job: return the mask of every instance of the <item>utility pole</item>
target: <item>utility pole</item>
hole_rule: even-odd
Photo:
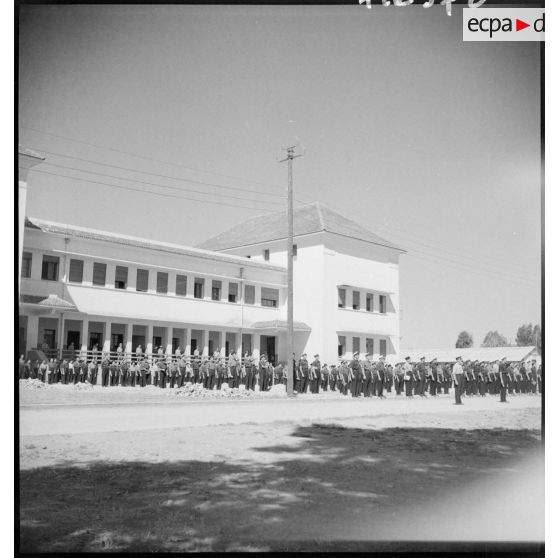
[[[294,152],[296,145],[292,145],[283,149],[287,151],[287,156],[278,162],[288,161],[288,188],[287,205],[288,227],[287,251],[288,259],[288,270],[287,277],[288,281],[287,298],[287,333],[286,337],[287,367],[288,372],[287,379],[287,396],[294,396],[294,370],[293,366],[294,354],[293,302],[293,213],[294,209],[293,198],[293,181],[292,162],[294,158],[302,156],[302,153],[295,155]]]

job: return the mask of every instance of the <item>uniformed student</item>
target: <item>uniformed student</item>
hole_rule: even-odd
[[[453,378],[455,395],[455,405],[462,405],[461,397],[464,386],[464,372],[462,360],[462,356],[458,356],[452,370],[452,374]]]
[[[509,384],[509,380],[508,365],[505,357],[501,359],[501,360],[498,366],[499,370],[500,394],[500,402],[507,403],[509,402],[506,399],[506,394],[508,390]]]
[[[178,380],[178,375],[179,371],[178,364],[176,360],[169,362],[169,386],[171,389],[174,388]]]
[[[101,363],[101,373],[102,387],[107,387],[109,386],[110,378],[110,367],[111,363],[109,358],[105,356],[102,360]]]
[[[362,366],[363,371],[363,375],[362,392],[364,397],[371,397],[375,392],[375,380],[373,377],[373,366],[370,360],[371,355],[368,353],[366,353]]]
[[[299,393],[305,393],[307,392],[309,376],[309,365],[306,357],[307,357],[306,353],[303,353],[300,358],[298,363],[299,377]]]
[[[168,366],[167,362],[163,359],[164,360],[159,360],[157,364],[159,380],[158,384],[160,388],[165,389],[166,387],[167,374],[168,370]]]
[[[349,387],[351,380],[351,371],[346,360],[342,360],[338,370],[338,389],[341,394],[347,396]]]
[[[200,383],[200,374],[201,360],[198,349],[195,349],[192,357],[191,362],[193,374],[193,383]]]
[[[353,358],[349,366],[352,374],[351,391],[352,397],[358,397],[361,395],[364,376],[363,375],[362,366],[359,357],[360,353],[358,351],[353,354]]]
[[[438,392],[437,360],[435,357],[429,364],[427,368],[427,376],[429,383],[429,394],[432,396],[436,396]]]
[[[327,364],[323,362],[323,364],[320,371],[320,377],[321,379],[320,386],[323,392],[328,391],[329,387],[330,370],[329,369]]]
[[[183,387],[186,381],[187,365],[188,363],[186,357],[182,354],[178,362],[178,388]]]
[[[212,390],[216,387],[216,383],[217,363],[213,355],[208,361],[207,371],[208,377],[207,375],[206,389]]]
[[[405,393],[406,397],[413,398],[413,385],[414,381],[413,372],[413,367],[411,363],[411,360],[409,356],[405,357],[405,361],[402,366],[402,371],[403,369],[404,374],[403,378],[405,387]]]
[[[419,363],[417,364],[418,382],[418,388],[415,393],[422,397],[426,397],[425,391],[426,385],[426,378],[427,372],[426,367],[425,358],[426,357],[422,356]]]
[[[387,380],[386,373],[385,359],[385,355],[380,355],[379,359],[375,367],[375,374],[377,379],[376,390],[376,395],[381,399],[386,398],[383,394],[384,386]]]
[[[311,393],[315,394],[319,393],[319,388],[321,377],[320,379],[321,364],[319,358],[319,354],[315,354],[314,359],[311,364],[312,373],[311,388]]]
[[[337,391],[338,379],[338,368],[337,366],[332,364],[329,368],[329,389],[332,391]]]

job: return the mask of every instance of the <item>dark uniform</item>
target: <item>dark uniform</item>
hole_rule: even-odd
[[[374,372],[373,369],[373,365],[367,357],[364,361],[362,366],[363,370],[363,381],[362,390],[364,397],[371,397],[371,395],[375,393],[374,386],[375,385],[373,376]]]
[[[311,365],[311,373],[312,377],[310,381],[311,382],[310,387],[310,391],[315,394],[319,393],[319,389],[321,377],[320,375],[321,369],[321,363],[319,359],[319,355],[314,355],[314,360]]]
[[[421,357],[420,362],[416,367],[417,373],[417,381],[418,383],[417,388],[414,393],[422,397],[426,397],[425,391],[427,370],[426,371],[425,357]]]
[[[157,364],[158,372],[158,383],[160,388],[166,388],[167,372],[168,368],[167,364],[164,360],[160,359]]]
[[[359,397],[362,391],[364,376],[361,363],[358,359],[358,353],[355,353],[351,362],[349,366],[351,371],[352,376],[351,387],[351,391],[352,397]]]
[[[384,386],[386,382],[386,370],[385,363],[383,357],[381,357],[375,367],[376,384],[375,394],[380,398],[384,398],[383,392]]]
[[[508,364],[502,360],[499,364],[499,369],[500,391],[500,402],[506,402],[506,393],[509,387],[510,380],[508,370]]]
[[[300,359],[298,363],[299,381],[299,393],[306,393],[307,391],[309,376],[309,366],[308,362],[306,358],[306,354],[303,354]]]

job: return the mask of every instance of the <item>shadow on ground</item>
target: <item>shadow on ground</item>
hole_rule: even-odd
[[[230,463],[224,460],[211,462],[189,461],[162,463],[134,462],[93,462],[86,467],[72,464],[26,470],[20,473],[20,552],[157,551],[335,550],[347,548],[343,534],[352,521],[366,519],[369,530],[357,549],[393,550],[387,542],[366,546],[366,541],[395,541],[406,527],[397,521],[412,508],[431,505],[448,492],[503,471],[513,471],[514,464],[541,447],[539,432],[531,430],[462,430],[431,428],[370,430],[324,425],[296,427],[292,435],[298,440],[294,445],[272,445],[256,450],[263,459]]]

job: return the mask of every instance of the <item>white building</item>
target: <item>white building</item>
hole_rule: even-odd
[[[147,354],[161,345],[168,354],[180,347],[190,354],[197,348],[204,354],[238,352],[267,353],[274,361],[286,360],[286,220],[284,212],[251,219],[195,248],[160,242],[31,218],[26,220],[21,275],[20,318],[20,353],[37,348],[89,350],[97,343],[99,350],[115,350],[120,342],[126,352],[133,352],[139,344]],[[393,355],[399,350],[398,259],[403,250],[316,202],[295,210],[294,222],[295,240],[294,287],[295,352],[320,353],[323,362],[333,362],[356,351]]]

